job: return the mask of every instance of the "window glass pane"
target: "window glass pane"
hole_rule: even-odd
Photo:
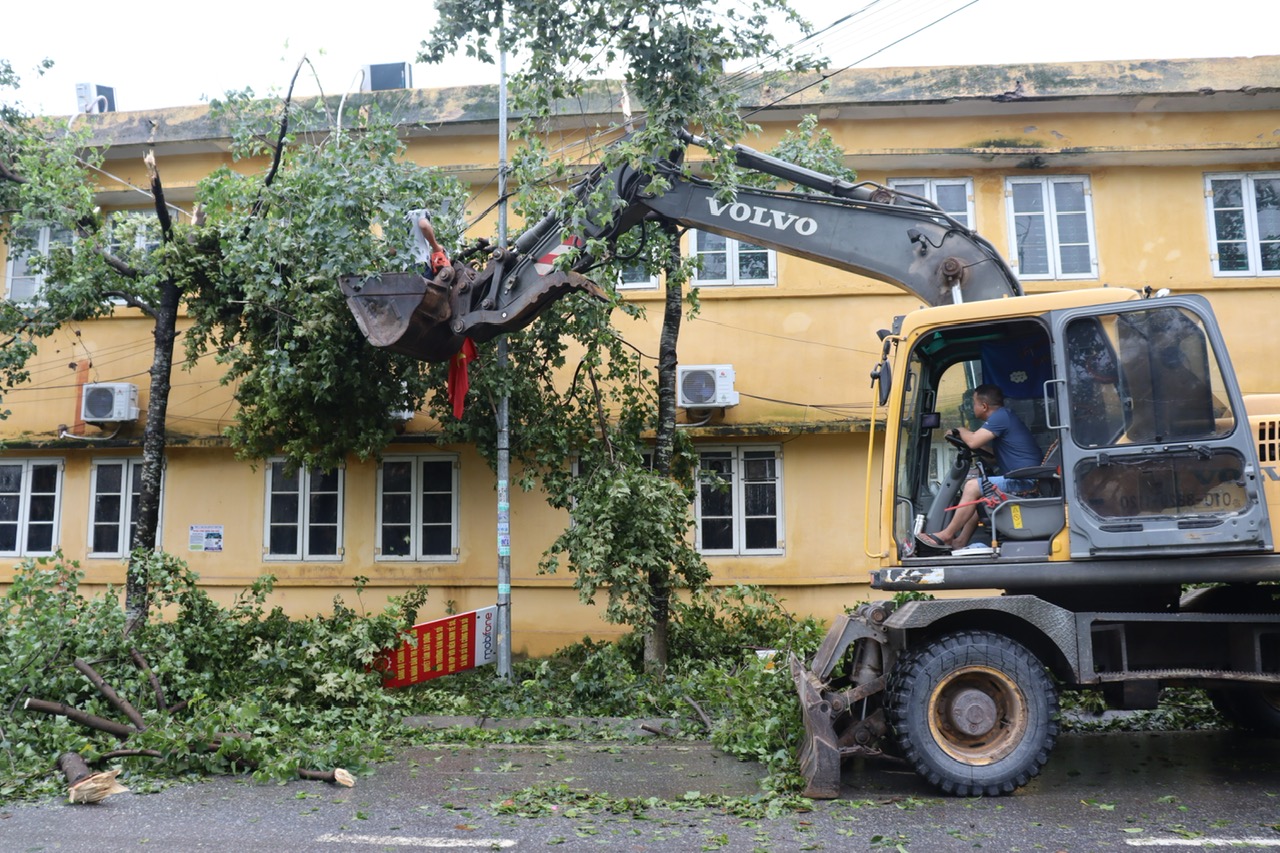
[[[1088,244],[1088,236],[1087,217],[1082,214],[1057,215],[1058,240],[1064,244]]]
[[[922,197],[928,198],[927,185],[923,182],[905,182],[896,180],[891,182],[893,188],[900,191]]]
[[[762,248],[756,247],[748,250],[744,243],[739,247],[738,260],[738,270],[739,280],[769,280],[769,274],[768,251]]]
[[[1218,179],[1211,181],[1213,197],[1213,207],[1218,208],[1241,208],[1243,203],[1242,181],[1235,179]]]
[[[52,551],[54,527],[50,524],[33,525],[28,528],[26,550],[32,553],[44,553]]]
[[[412,517],[412,500],[409,494],[384,494],[382,501],[382,519],[384,524],[406,524],[410,522]]]
[[[118,553],[120,549],[119,540],[119,527],[113,524],[106,525],[96,524],[93,528],[91,548],[91,553],[104,554]]]
[[[1054,181],[1052,185],[1054,194],[1054,206],[1057,213],[1070,212],[1083,212],[1085,208],[1084,182],[1074,181]]]
[[[311,492],[323,491],[324,492],[337,492],[339,487],[340,473],[336,468],[325,471],[313,470],[309,472],[309,484]]]
[[[299,521],[299,497],[295,494],[282,494],[276,493],[271,499],[270,523],[275,524],[291,523],[296,525]]]
[[[391,525],[383,524],[382,531],[381,554],[391,556],[407,556],[410,552],[410,528],[406,525]]]
[[[23,469],[22,465],[10,465],[0,465],[0,493],[16,493],[20,492],[21,488]]]
[[[58,468],[57,464],[35,464],[31,466],[32,491],[42,493],[56,493],[57,488]]]
[[[701,527],[701,547],[705,550],[733,550],[732,520],[727,518],[708,518],[704,516]]]
[[[696,232],[696,250],[699,253],[716,252],[723,252],[727,250],[728,238],[713,232],[700,230]]]
[[[1245,216],[1243,210],[1218,210],[1214,212],[1215,236],[1221,241],[1229,240],[1233,241],[1244,240],[1246,235]]]
[[[122,493],[123,477],[123,464],[100,464],[95,467],[96,475],[96,485],[98,493]]]
[[[422,556],[451,556],[451,532],[449,526],[424,525],[422,536]]]
[[[702,254],[702,267],[698,274],[699,279],[712,280],[726,280],[728,276],[728,263],[726,254]]]
[[[433,493],[422,496],[422,518],[424,523],[448,523],[451,519],[452,495],[443,493]]]
[[[1268,242],[1261,245],[1261,254],[1262,270],[1269,272],[1280,271],[1280,242]]]
[[[308,509],[309,524],[313,525],[324,524],[336,524],[338,517],[338,507],[339,503],[337,494],[331,493],[324,493],[318,494],[314,493],[309,496]]]
[[[1249,265],[1245,243],[1218,243],[1218,266],[1221,271],[1248,271]]]
[[[298,468],[289,473],[285,462],[272,462],[271,467],[271,476],[272,490],[278,492],[295,492],[299,490],[300,484]]]
[[[1041,187],[1038,183],[1013,183],[1012,188],[1012,194],[1015,211],[1021,213],[1032,213],[1044,211],[1044,199]]]
[[[56,498],[51,495],[37,495],[33,494],[28,504],[28,517],[33,522],[52,522],[55,516]]]
[[[747,518],[745,525],[745,548],[753,550],[776,549],[778,542],[776,520],[770,516],[762,518]]]
[[[409,492],[411,488],[412,464],[407,461],[391,461],[383,463],[382,474],[383,492]]]
[[[337,554],[337,525],[311,525],[308,530],[308,556],[332,556]]]
[[[963,216],[967,208],[967,193],[964,185],[951,184],[953,185],[938,185],[936,189],[936,203],[945,211],[954,215]]]
[[[1017,251],[1020,273],[1027,275],[1044,275],[1049,273],[1048,252],[1045,222],[1043,217],[1017,216],[1015,220],[1018,240]]]
[[[17,549],[17,525],[14,523],[0,523],[0,551],[7,552],[15,552]]]
[[[1280,178],[1274,179],[1256,179],[1254,183],[1259,239],[1266,241],[1272,241],[1280,239]]]
[[[117,526],[121,518],[122,502],[122,496],[99,492],[96,497],[94,509],[94,522],[100,524],[110,523]]]
[[[298,553],[297,541],[298,531],[296,525],[273,525],[270,530],[269,553],[276,555],[290,555]]]
[[[1072,246],[1063,246],[1060,251],[1061,273],[1066,274],[1085,274],[1091,272],[1092,267],[1088,245],[1074,245]]]
[[[5,522],[15,522],[18,518],[20,503],[19,499],[16,495],[0,494],[0,521]]]
[[[765,515],[772,516],[777,514],[777,491],[773,483],[764,484],[756,483],[749,483],[744,486],[745,513],[748,517]]]

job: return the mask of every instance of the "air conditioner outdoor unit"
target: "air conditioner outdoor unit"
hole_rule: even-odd
[[[131,383],[93,383],[84,385],[81,412],[81,420],[88,423],[135,421],[139,416],[137,386]]]
[[[734,389],[735,372],[732,365],[721,364],[719,365],[695,365],[679,367],[677,380],[678,406],[685,408],[710,408],[736,406],[739,401],[739,395]]]
[[[380,91],[412,88],[412,65],[406,62],[375,64],[363,66],[364,73],[362,78],[361,87],[361,92]]]

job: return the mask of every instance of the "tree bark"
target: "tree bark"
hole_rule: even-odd
[[[153,337],[153,358],[150,370],[150,385],[143,444],[142,485],[139,501],[137,524],[131,544],[131,554],[126,576],[126,633],[147,621],[148,595],[145,560],[139,557],[139,551],[152,552],[156,549],[161,486],[166,444],[166,423],[181,289],[171,276],[161,283],[159,303],[155,306]],[[173,235],[160,177],[152,153],[148,152],[146,161],[151,180],[151,189],[166,242],[172,242]]]
[[[655,470],[664,475],[670,475],[676,433],[678,345],[683,306],[683,289],[681,281],[672,268],[680,257],[679,233],[669,225],[664,227],[666,237],[671,243],[671,263],[666,271],[666,286],[663,322],[658,351],[658,422],[655,438],[654,462]],[[644,666],[647,673],[658,675],[665,673],[668,660],[668,643],[671,581],[669,568],[650,570],[648,581],[651,623],[644,642]]]

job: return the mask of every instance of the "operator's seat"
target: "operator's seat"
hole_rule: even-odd
[[[1012,540],[1019,541],[1052,539],[1066,524],[1065,507],[1061,486],[1061,449],[1059,441],[1054,440],[1045,456],[1042,465],[1017,469],[1006,473],[1007,478],[1034,480],[1038,483],[1036,494],[1032,496],[1012,496],[998,504],[991,511],[991,525],[996,541]]]

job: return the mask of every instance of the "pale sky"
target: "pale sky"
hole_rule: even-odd
[[[75,84],[87,82],[114,87],[118,110],[143,110],[200,103],[227,90],[251,87],[258,95],[283,91],[304,55],[316,70],[305,69],[294,92],[301,96],[357,89],[360,66],[371,63],[412,62],[437,17],[432,2],[394,0],[376,4],[299,4],[236,0],[197,4],[119,4],[64,0],[58,3],[10,3],[0,23],[0,58],[8,59],[23,79],[17,98],[29,113],[69,114],[76,109]],[[820,41],[820,51],[832,59],[831,67],[876,67],[1280,55],[1280,3],[1275,0],[896,0],[792,0],[792,5],[819,29],[853,14]],[[414,65],[413,82],[416,88],[498,82],[497,68],[457,59],[442,66]],[[55,67],[41,78],[32,71],[42,58],[54,59]]]

